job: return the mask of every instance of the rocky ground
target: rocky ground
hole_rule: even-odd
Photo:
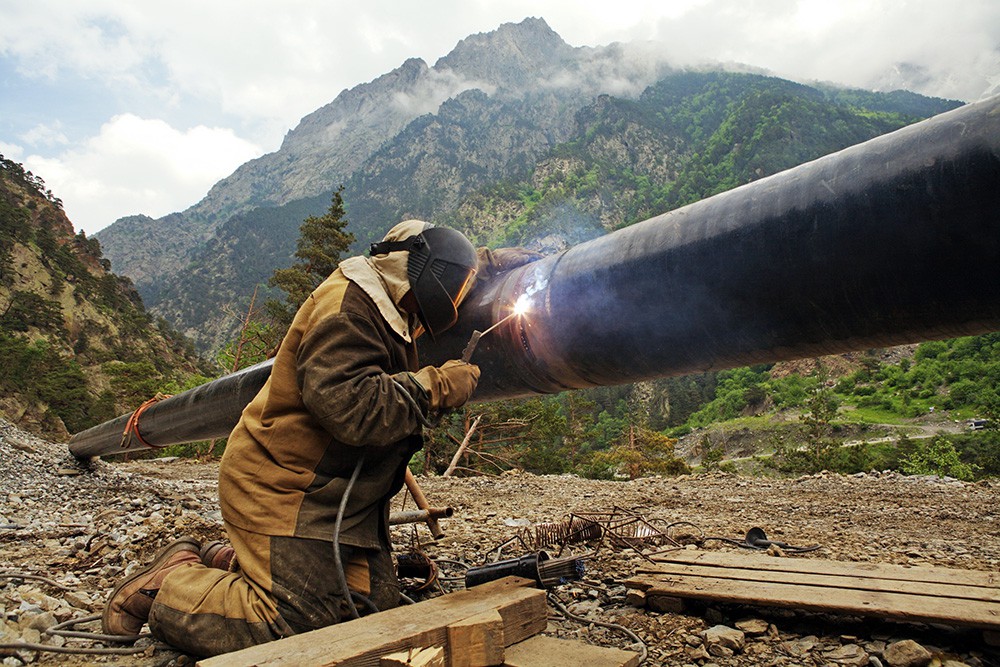
[[[422,478],[421,483],[432,504],[455,507],[455,517],[444,521],[447,537],[435,544],[423,526],[393,529],[398,553],[419,544],[431,557],[479,564],[499,554],[505,558],[527,553],[512,537],[529,534],[535,524],[564,520],[573,512],[603,512],[625,508],[660,526],[681,522],[670,534],[694,548],[736,550],[736,546],[711,537],[742,538],[750,527],[761,526],[771,538],[796,545],[822,544],[822,550],[794,557],[934,565],[992,571],[1000,567],[1000,485],[874,473],[849,477],[825,474],[791,479],[748,478],[717,474],[611,482],[521,474],[461,479]],[[215,493],[216,464],[177,460],[153,460],[112,463],[97,461],[83,468],[67,457],[65,446],[40,441],[0,421],[0,645],[19,642],[94,647],[104,644],[45,634],[54,624],[100,612],[112,584],[175,536],[190,534],[206,539],[223,536]],[[978,632],[739,606],[711,606],[683,614],[653,612],[628,606],[623,582],[644,562],[640,554],[604,545],[588,560],[585,579],[556,588],[552,595],[582,622],[565,618],[553,603],[548,633],[598,644],[637,648],[633,638],[608,623],[628,628],[645,643],[651,665],[971,665],[1000,665],[1000,649],[988,646]],[[74,655],[1,648],[2,665],[51,664],[183,665],[192,660],[148,639],[142,639],[136,655]],[[443,574],[457,574],[460,566],[442,563]]]

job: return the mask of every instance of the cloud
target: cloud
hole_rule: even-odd
[[[970,101],[977,99],[990,87],[990,78],[1000,70],[1000,3],[972,0],[959,6],[936,0],[912,0],[908,2],[872,2],[868,0],[842,0],[834,4],[825,0],[748,0],[742,3],[708,2],[695,6],[680,16],[658,19],[646,31],[677,64],[692,64],[702,60],[737,62],[769,69],[777,75],[807,81],[824,80],[863,88],[884,89],[906,87],[921,93]],[[899,76],[904,70],[917,74],[911,79]]]
[[[0,141],[0,154],[1,154],[8,159],[16,161],[22,160],[24,152],[23,147],[19,145]]]
[[[999,65],[1000,4],[992,0],[964,0],[959,7],[943,0],[743,0],[615,0],[580,0],[574,3],[537,0],[440,0],[432,6],[388,0],[346,0],[332,4],[293,0],[278,4],[256,0],[178,0],[168,3],[123,3],[118,0],[89,0],[85,3],[59,0],[1,1],[0,56],[15,59],[22,75],[60,80],[83,77],[125,103],[115,111],[164,118],[176,126],[222,122],[272,151],[283,134],[302,117],[331,100],[342,90],[372,79],[400,65],[407,57],[419,57],[431,64],[471,33],[493,30],[501,23],[540,15],[572,46],[599,46],[615,41],[651,40],[675,62],[732,61],[770,69],[779,75],[865,86],[876,85],[902,64],[925,68],[928,78],[920,92],[975,100],[988,86]]]
[[[116,116],[102,126],[99,135],[52,158],[30,155],[24,159],[25,166],[45,180],[47,185],[63,200],[67,214],[74,225],[90,234],[106,226],[119,217],[131,213],[142,213],[155,217],[186,208],[203,197],[215,182],[231,173],[239,165],[262,154],[259,147],[236,136],[232,130],[199,126],[184,130],[175,129],[161,120],[144,119],[130,114]]]
[[[407,91],[399,91],[393,94],[392,104],[399,110],[407,114],[418,115],[437,112],[442,103],[466,90],[473,89],[479,89],[490,95],[495,92],[495,86],[484,82],[465,79],[449,69],[441,71],[429,69],[420,84]]]
[[[61,123],[57,121],[51,125],[43,124],[37,125],[21,136],[22,141],[31,146],[39,146],[48,147],[68,144],[69,140],[62,130]]]

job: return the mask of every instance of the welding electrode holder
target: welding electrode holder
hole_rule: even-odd
[[[471,358],[483,334],[484,333],[476,329],[471,336],[466,346],[463,350],[461,357],[461,361],[465,363],[470,363]]]

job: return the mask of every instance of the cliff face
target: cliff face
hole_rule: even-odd
[[[504,25],[497,31],[464,39],[454,50],[431,69],[420,59],[408,59],[400,67],[372,81],[341,92],[332,102],[306,116],[287,134],[279,150],[246,163],[215,185],[201,202],[187,210],[154,221],[144,216],[124,217],[97,235],[114,266],[132,276],[143,293],[150,282],[178,272],[194,253],[229,217],[261,206],[274,206],[330,191],[351,176],[376,151],[418,117],[436,112],[441,103],[469,89],[516,91],[526,88],[540,71],[547,71],[574,52],[542,20],[530,19],[522,23]]]

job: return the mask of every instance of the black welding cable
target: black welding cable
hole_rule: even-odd
[[[334,561],[341,590],[345,591],[345,595],[352,618],[357,619],[360,615],[353,599],[354,593],[349,591],[347,584],[346,575],[340,550],[340,531],[348,500],[364,463],[366,455],[362,454],[343,493],[337,514],[334,529],[333,541]],[[432,428],[436,425],[426,418],[422,410],[408,390],[394,378],[393,382],[400,391],[405,400],[410,404],[419,422],[426,427]],[[364,598],[370,608],[378,611],[374,604]]]
[[[368,613],[377,613],[380,611],[376,605],[367,597],[355,591],[351,591],[351,597],[357,602],[367,609]]]
[[[400,391],[404,399],[409,403],[422,426],[429,428],[434,428],[438,425],[427,418],[422,409],[421,409],[412,395],[401,383],[394,379],[392,381]]]
[[[589,619],[571,613],[552,593],[547,593],[548,600],[566,617],[585,624],[591,624],[606,628],[623,632],[641,647],[641,655],[637,665],[641,665],[648,658],[648,650],[645,643],[636,633],[622,625]]]
[[[139,639],[150,637],[151,633],[141,633],[137,635],[114,635],[85,631],[69,630],[65,629],[102,619],[100,613],[87,616],[70,619],[45,630],[42,633],[51,636],[61,636],[67,638],[79,638],[108,643],[133,643]]]
[[[0,649],[26,650],[67,654],[100,655],[129,655],[146,652],[149,647],[84,647],[58,646],[46,644],[17,642],[0,644]],[[43,631],[44,635],[79,638],[108,643],[131,643],[140,638],[149,637],[149,633],[138,635],[110,635],[81,631],[64,630],[66,628],[101,619],[100,613],[88,616],[67,620]]]
[[[346,574],[342,560],[340,549],[340,531],[348,500],[365,461],[366,454],[362,453],[354,469],[351,477],[344,491],[339,505],[334,528],[333,541],[334,562],[341,590],[346,598],[352,619],[361,618],[347,584]]]
[[[0,643],[0,650],[29,651],[37,651],[70,654],[111,655],[131,655],[145,652],[150,649],[146,647],[112,648],[64,647],[33,643],[18,643]]]
[[[71,591],[72,589],[49,578],[31,573],[7,570],[0,572],[0,578],[24,579],[31,580],[40,581],[64,591]]]

